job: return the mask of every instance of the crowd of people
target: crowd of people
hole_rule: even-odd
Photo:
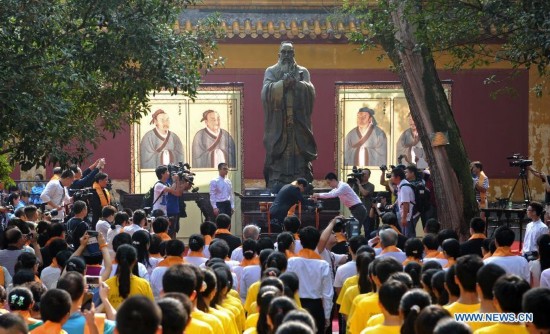
[[[546,308],[550,301],[550,234],[543,220],[544,208],[539,202],[530,202],[526,214],[530,218],[520,252],[511,249],[517,237],[512,229],[501,225],[488,239],[485,219],[472,218],[469,239],[461,243],[455,231],[441,228],[441,224],[434,218],[423,221],[423,237],[417,237],[413,228],[413,207],[403,207],[407,195],[413,203],[414,193],[402,194],[404,181],[409,178],[407,170],[392,170],[390,181],[396,188],[401,213],[385,212],[376,228],[367,217],[361,223],[365,234],[348,235],[343,216],[334,217],[321,232],[312,226],[303,226],[297,216],[280,214],[281,231],[275,239],[261,235],[257,225],[244,226],[241,239],[231,231],[231,215],[235,207],[230,193],[231,185],[225,180],[227,165],[219,164],[220,177],[211,182],[212,203],[217,215],[214,222],[206,221],[200,225],[200,233],[191,235],[187,245],[175,237],[174,219],[169,213],[169,196],[179,196],[191,186],[172,177],[165,165],[157,167],[158,182],[153,186],[153,210],[150,218],[144,210],[118,209],[111,205],[106,183],[107,175],[101,171],[104,162],[99,161],[83,173],[79,168],[63,171],[46,186],[41,198],[52,212],[47,215],[29,202],[2,224],[4,246],[0,253],[0,329],[12,333],[224,333],[239,334],[330,333],[337,328],[340,333],[398,333],[413,334],[436,333],[550,333],[550,319]],[[363,196],[354,197],[348,192],[349,185],[330,173],[326,178],[333,191],[313,196],[313,200],[345,196],[345,205],[364,214]],[[67,188],[96,170],[91,188],[96,190],[100,210],[93,208],[89,201],[69,199]],[[300,178],[286,190],[298,202],[308,182]],[[286,202],[280,201],[275,207],[279,212]],[[70,212],[65,206],[66,201],[72,201]],[[55,219],[69,213],[65,221]]]

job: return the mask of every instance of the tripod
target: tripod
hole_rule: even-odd
[[[510,201],[519,181],[521,180],[521,183],[523,194],[524,203],[528,204],[531,200],[531,194],[528,182],[526,167],[527,166],[520,166],[520,172],[517,178],[516,179],[511,191],[507,199],[509,203]]]

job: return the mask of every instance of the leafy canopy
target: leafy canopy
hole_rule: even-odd
[[[64,164],[82,161],[107,133],[114,135],[124,126],[137,121],[148,112],[148,93],[165,89],[195,97],[202,75],[222,61],[215,57],[217,39],[222,35],[216,17],[211,17],[198,24],[195,32],[179,31],[176,23],[180,14],[189,5],[194,4],[194,0],[0,0],[0,81],[0,154],[7,154],[11,163],[20,163],[25,170],[37,164],[56,163]]]
[[[550,0],[432,0],[428,1],[412,0],[400,0],[405,3],[404,19],[408,20],[412,25],[418,27],[415,31],[418,51],[422,48],[435,52],[444,52],[453,56],[447,66],[453,69],[473,68],[507,60],[515,69],[536,68],[540,80],[532,89],[540,97],[550,73]],[[390,52],[384,42],[393,39],[393,25],[390,18],[395,9],[395,2],[390,1],[352,0],[344,0],[343,12],[352,15],[363,22],[362,30],[352,34],[351,40],[361,45],[363,50],[381,43],[389,54]],[[496,79],[492,77],[487,79],[488,83]],[[398,43],[394,47],[401,47]]]

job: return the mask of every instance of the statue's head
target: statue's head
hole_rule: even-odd
[[[285,41],[281,43],[278,55],[279,57],[279,64],[284,64],[289,65],[295,63],[294,55],[294,48],[292,43],[288,41]]]

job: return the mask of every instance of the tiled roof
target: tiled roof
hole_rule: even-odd
[[[228,39],[243,39],[247,38],[258,39],[305,39],[318,40],[322,39],[335,40],[343,40],[347,39],[347,35],[360,29],[360,23],[348,17],[339,19],[329,13],[320,11],[300,12],[235,12],[230,11],[219,13],[222,27],[226,32]],[[207,11],[193,10],[182,13],[177,28],[192,31],[198,20],[212,13]]]

